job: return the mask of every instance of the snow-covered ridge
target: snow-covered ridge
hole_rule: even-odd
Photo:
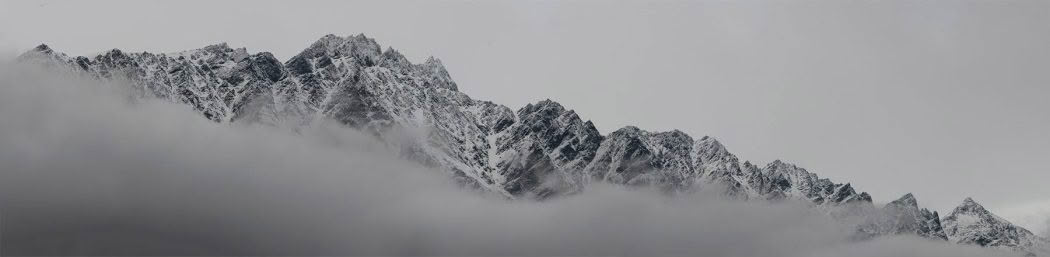
[[[376,135],[402,156],[445,171],[463,185],[513,198],[544,198],[583,191],[589,183],[600,181],[629,185],[649,185],[673,194],[712,189],[738,199],[778,201],[783,200],[804,201],[817,206],[872,205],[872,197],[848,184],[836,183],[795,165],[778,160],[763,166],[740,160],[712,136],[695,139],[682,131],[650,132],[631,125],[602,136],[591,122],[553,100],[545,100],[514,110],[501,104],[477,100],[461,92],[440,60],[432,57],[415,65],[393,48],[384,49],[372,39],[362,35],[343,37],[328,34],[283,63],[266,52],[250,53],[244,48],[232,48],[225,43],[169,54],[127,53],[115,49],[93,57],[70,57],[41,44],[18,59],[98,79],[128,82],[140,97],[158,98],[188,105],[212,121],[254,123],[295,127],[327,118]],[[913,234],[932,239],[968,243],[960,234],[970,216],[953,213],[942,221],[937,213],[922,209],[910,193],[882,208],[883,214],[860,228],[865,235]],[[977,244],[1015,248],[1012,244]],[[986,224],[1009,224],[995,220]],[[992,229],[1010,229],[1004,225]]]
[[[967,198],[948,215],[943,218],[944,229],[950,241],[955,243],[1012,249],[1034,255],[1045,256],[1050,255],[1050,241],[1034,234],[1028,230],[1012,223],[990,212],[971,198]]]

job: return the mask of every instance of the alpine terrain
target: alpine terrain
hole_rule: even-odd
[[[582,191],[592,182],[653,186],[671,194],[710,190],[741,200],[802,201],[818,207],[855,206],[876,210],[858,229],[859,238],[903,234],[956,243],[1005,248],[1046,256],[1047,240],[995,216],[970,199],[942,219],[938,213],[920,207],[911,193],[876,209],[870,195],[846,183],[837,183],[782,160],[762,165],[740,160],[715,138],[706,136],[696,138],[681,131],[649,131],[633,126],[624,127],[603,136],[592,123],[556,101],[543,100],[515,110],[496,103],[474,99],[460,91],[441,61],[432,57],[421,63],[412,63],[395,49],[384,49],[373,40],[363,35],[345,37],[326,35],[289,60],[281,61],[268,52],[250,53],[244,48],[232,48],[224,43],[176,53],[130,53],[115,49],[93,57],[70,57],[43,44],[18,57],[21,62],[39,64],[61,72],[131,85],[136,97],[157,98],[188,105],[209,120],[226,123],[251,123],[294,128],[327,118],[374,135],[405,158],[445,171],[462,185],[511,198],[543,199]]]

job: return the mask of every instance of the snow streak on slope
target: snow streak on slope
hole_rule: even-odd
[[[996,247],[1012,249],[1042,256],[1050,255],[1050,241],[1035,235],[1027,229],[1017,226],[1002,218],[990,212],[971,198],[967,198],[948,215],[944,217],[943,222],[945,230],[950,241],[961,244],[978,245],[988,247]]]
[[[4,255],[73,256],[224,255],[485,256],[539,255],[544,256],[799,256],[996,256],[1003,253],[973,247],[949,245],[903,237],[856,242],[849,239],[852,227],[842,227],[813,207],[786,202],[777,204],[725,200],[717,195],[693,194],[669,199],[660,193],[595,182],[583,193],[540,202],[525,200],[507,201],[501,196],[489,197],[461,190],[438,173],[388,155],[386,145],[368,134],[324,121],[314,122],[294,132],[270,127],[210,122],[191,106],[154,99],[128,100],[125,96],[88,83],[66,84],[52,75],[0,69],[0,127],[0,210],[3,216],[0,241]]]
[[[849,184],[835,183],[794,165],[778,160],[763,166],[742,162],[713,137],[705,136],[697,140],[682,131],[652,132],[629,126],[602,136],[592,124],[557,102],[547,100],[528,105],[516,111],[498,104],[473,99],[461,92],[439,60],[431,58],[420,64],[413,64],[394,49],[383,50],[374,40],[363,35],[344,37],[326,35],[283,64],[267,53],[249,54],[245,48],[234,49],[222,44],[172,54],[126,53],[116,50],[91,58],[66,56],[43,45],[23,55],[22,61],[37,62],[86,76],[131,84],[141,98],[158,98],[189,105],[208,119],[219,122],[256,123],[300,129],[322,120],[330,119],[373,135],[404,157],[447,172],[461,184],[513,198],[545,198],[579,192],[595,182],[658,187],[668,193],[689,193],[706,190],[741,199],[802,201],[818,206],[871,206],[872,198],[866,193],[857,191]],[[934,239],[945,240],[937,213],[919,208],[913,198],[896,201],[882,211],[896,218],[871,221],[877,225],[863,229],[865,235],[912,234]]]
[[[694,191],[709,183],[725,189],[725,193],[748,199],[794,199],[829,204],[872,200],[866,193],[857,193],[848,185],[835,184],[792,165],[778,161],[763,168],[740,162],[711,136],[698,141],[683,132],[648,132],[635,127],[626,127],[606,136],[600,135],[593,125],[558,103],[548,100],[529,105],[515,112],[502,105],[472,99],[461,92],[439,60],[432,58],[421,64],[413,64],[394,49],[383,50],[374,40],[361,35],[346,37],[327,35],[282,65],[268,53],[249,54],[244,48],[232,49],[224,43],[172,54],[124,53],[116,49],[94,58],[66,56],[43,45],[23,55],[22,60],[42,61],[93,77],[131,83],[140,96],[165,99],[190,105],[211,120],[223,122],[244,122],[299,127],[320,119],[330,119],[375,134],[410,158],[448,171],[462,183],[513,197],[548,197],[553,195],[578,192],[590,181],[609,181],[614,183],[659,186],[670,192]]]

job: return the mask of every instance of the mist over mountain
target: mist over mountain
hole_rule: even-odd
[[[170,54],[128,53],[115,49],[93,57],[70,57],[43,44],[17,58],[19,62],[45,66],[42,74],[5,73],[4,120],[23,121],[5,125],[4,164],[13,171],[4,180],[5,208],[20,223],[4,231],[5,250],[18,253],[71,254],[211,253],[238,254],[510,255],[647,255],[696,254],[714,256],[826,256],[916,253],[985,256],[996,253],[951,245],[946,242],[1045,254],[1046,240],[989,213],[969,198],[948,217],[921,207],[912,194],[878,207],[869,194],[780,160],[763,165],[740,160],[712,136],[695,137],[679,131],[652,132],[631,125],[602,136],[589,121],[557,102],[544,100],[516,110],[460,93],[450,74],[436,57],[415,65],[393,49],[381,47],[365,35],[344,37],[327,35],[283,63],[267,52],[255,53],[221,44]],[[65,224],[47,224],[63,213],[83,214]],[[19,195],[34,195],[53,206],[37,207]],[[101,229],[113,234],[86,240],[88,233]],[[49,78],[58,73],[81,79],[71,82]],[[134,238],[143,248],[126,248]],[[37,238],[64,235],[50,242]],[[189,235],[190,241],[168,240]]]

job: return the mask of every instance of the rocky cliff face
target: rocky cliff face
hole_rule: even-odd
[[[948,239],[954,243],[1011,249],[1027,253],[1032,256],[1050,256],[1050,241],[1044,238],[1038,237],[1028,230],[1013,224],[1004,219],[993,214],[971,198],[967,198],[948,215],[943,218],[942,223]]]
[[[360,35],[345,37],[326,35],[284,63],[265,52],[251,54],[244,48],[232,48],[223,43],[199,49],[167,54],[126,53],[116,49],[94,57],[70,57],[42,45],[20,56],[20,61],[45,65],[55,70],[105,80],[123,82],[131,86],[137,96],[162,99],[188,105],[204,117],[217,122],[255,123],[294,128],[326,118],[375,135],[406,158],[446,171],[461,184],[513,198],[544,198],[583,191],[587,184],[597,181],[628,185],[650,185],[671,193],[714,190],[739,199],[804,201],[824,207],[850,204],[871,205],[871,197],[847,184],[834,183],[800,167],[777,160],[762,167],[739,159],[713,137],[694,138],[682,131],[650,132],[630,125],[603,136],[593,124],[557,102],[545,100],[515,110],[499,104],[473,99],[460,91],[441,61],[431,58],[420,64],[412,63],[394,49],[383,50],[373,39]],[[863,230],[869,235],[914,234],[929,238],[994,245],[981,239],[960,239],[958,215],[947,216],[943,222],[952,230],[946,237],[937,213],[920,208],[909,194],[883,208],[887,214]]]
[[[939,240],[943,241],[948,239],[942,226],[938,213],[924,208],[920,208],[916,199],[913,195],[909,193],[885,205],[879,210],[875,211],[873,215],[869,215],[869,220],[860,227],[861,235],[871,237],[885,235],[915,235],[934,240]]]
[[[326,118],[374,134],[398,149],[406,157],[430,166],[446,170],[462,183],[512,197],[543,197],[580,191],[588,182],[599,181],[631,185],[652,185],[674,192],[687,192],[710,186],[728,194],[750,199],[793,199],[825,204],[872,200],[867,194],[855,192],[850,186],[833,183],[795,166],[778,161],[761,168],[746,162],[742,163],[714,138],[704,137],[697,141],[682,131],[651,132],[635,127],[626,127],[602,136],[593,124],[557,102],[546,100],[528,105],[516,111],[498,104],[473,99],[461,92],[439,60],[432,58],[420,64],[413,64],[394,49],[383,50],[373,39],[360,35],[345,37],[326,35],[283,64],[267,52],[251,54],[244,48],[232,48],[223,43],[199,49],[167,54],[130,53],[114,50],[95,57],[69,57],[43,45],[19,57],[25,61],[35,61],[99,79],[127,82],[140,97],[158,98],[189,105],[208,119],[219,122],[243,122],[295,127]]]

